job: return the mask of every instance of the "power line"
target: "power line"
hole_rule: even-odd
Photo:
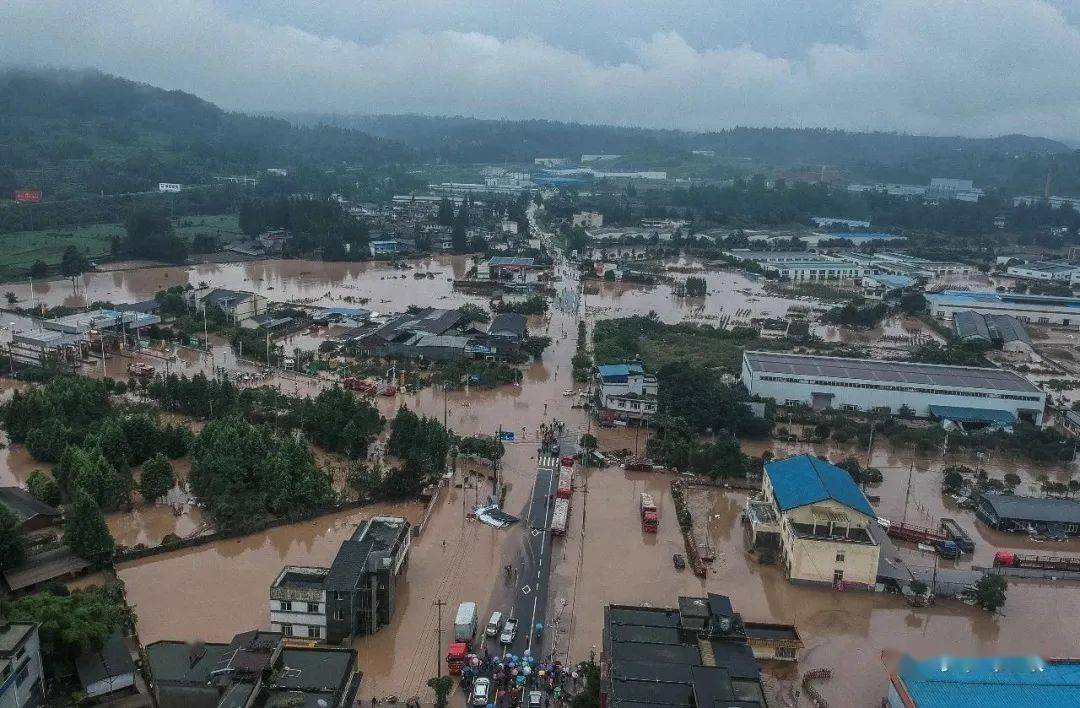
[[[436,654],[437,677],[441,679],[441,668],[442,626],[442,607],[448,604],[442,600],[436,600],[432,603],[437,607],[438,615]]]

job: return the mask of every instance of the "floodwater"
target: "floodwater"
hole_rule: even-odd
[[[877,705],[886,687],[879,656],[884,649],[900,649],[921,656],[1039,651],[1048,655],[1073,655],[1078,624],[1069,614],[1045,612],[1045,606],[1065,607],[1080,600],[1080,585],[1013,581],[1003,615],[992,616],[953,601],[914,611],[894,597],[789,585],[776,567],[760,566],[744,552],[738,520],[743,494],[711,489],[694,493],[692,501],[718,559],[706,580],[672,569],[671,555],[683,550],[665,474],[627,473],[613,466],[578,474],[568,534],[557,541],[548,615],[557,657],[577,662],[600,647],[604,604],[630,602],[673,607],[679,595],[726,592],[747,619],[795,622],[807,643],[798,670],[829,666],[835,673],[822,693],[836,705]],[[412,503],[367,507],[124,564],[117,568],[138,615],[142,641],[165,639],[227,641],[237,632],[269,625],[268,588],[283,564],[330,564],[338,548],[362,520],[376,514],[399,514],[418,522],[423,508]],[[499,531],[465,519],[464,511],[490,489],[487,482],[463,481],[460,472],[440,494],[423,534],[416,538],[392,625],[356,642],[364,678],[360,697],[427,695],[424,684],[445,652],[446,636],[440,645],[437,600],[445,601],[442,629],[449,630],[457,602],[477,601],[481,618],[494,609],[508,610],[511,593],[498,570],[515,556],[522,527]],[[35,283],[35,295],[50,305],[144,299],[168,285],[206,282],[221,287],[256,290],[273,299],[333,305],[354,304],[378,311],[399,311],[410,305],[453,306],[482,299],[453,292],[450,279],[464,274],[467,258],[435,256],[416,266],[436,276],[422,279],[384,264],[267,261],[119,271],[84,275],[76,295],[67,281]],[[530,320],[530,330],[554,340],[542,359],[527,365],[521,385],[447,391],[431,388],[375,400],[387,417],[403,404],[442,420],[459,435],[515,431],[500,472],[508,485],[507,511],[522,512],[534,478],[536,429],[552,417],[565,421],[572,437],[593,429],[563,390],[582,388],[569,380],[578,318],[572,296],[559,299],[570,306]],[[709,287],[705,298],[675,298],[667,282],[649,287],[605,282],[582,302],[589,320],[653,312],[666,321],[741,322],[817,305],[810,299],[796,301],[765,293],[760,283],[732,270],[698,270],[700,263],[680,261],[678,268],[703,273]],[[954,516],[976,541],[975,564],[986,564],[997,547],[1058,552],[1058,546],[990,532],[940,494],[941,454],[911,462],[911,453],[880,441],[870,462],[884,471],[885,482],[867,493],[881,496],[880,515],[929,525],[944,515]],[[176,518],[170,506],[138,506],[134,514],[108,520],[121,543],[159,543],[163,532],[192,533],[203,527],[196,508]],[[162,369],[212,372],[215,366],[252,372],[258,368],[238,362],[226,343],[213,339],[211,351],[142,352],[137,356]],[[1015,469],[1029,485],[1040,473],[1062,481],[1072,476],[1072,467],[1027,465],[995,456],[978,462],[995,478]],[[866,451],[855,446],[827,446],[745,441],[743,450],[756,456],[767,448],[778,456],[809,451],[838,458],[852,453],[864,461]],[[0,449],[0,477],[21,482],[35,465],[19,447]],[[644,448],[646,432],[619,428],[596,431],[603,450]],[[657,535],[641,533],[636,502],[641,490],[654,494],[662,518]],[[331,384],[331,379],[278,374],[269,381],[288,393],[309,393]],[[794,678],[792,669],[767,667],[772,702],[783,703]],[[867,336],[904,338],[918,331],[909,320],[895,319]],[[909,563],[933,563],[913,548],[899,549]],[[293,346],[317,347],[318,334],[295,335]],[[122,370],[128,360],[115,356],[98,374]],[[950,452],[947,461],[975,465],[973,459]],[[28,297],[17,283],[6,288]]]

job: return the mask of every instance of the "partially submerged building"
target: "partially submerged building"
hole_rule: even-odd
[[[753,351],[746,351],[743,357],[742,382],[751,395],[770,398],[780,404],[804,404],[817,410],[834,409],[899,414],[904,409],[920,417],[946,417],[956,409],[963,409],[968,417],[985,414],[986,422],[1000,424],[1007,419],[1042,424],[1047,394],[1020,375],[1004,369],[956,366]]]
[[[100,701],[124,693],[137,693],[135,678],[136,667],[124,637],[116,630],[99,649],[89,648],[82,651],[76,659],[76,670],[82,688],[88,699]]]
[[[372,517],[341,546],[330,568],[285,566],[270,588],[271,628],[287,637],[337,643],[356,636],[372,634],[390,622],[395,608],[397,578],[406,571],[411,529],[409,522],[399,517]]]
[[[749,642],[741,616],[735,612],[726,596],[710,593],[707,598],[680,597],[678,609],[619,605],[606,606],[604,612],[603,650],[601,656],[601,705],[611,708],[642,706],[736,706],[750,708],[767,706],[760,670]]]
[[[945,656],[919,661],[905,654],[899,661],[895,669],[889,673],[889,685],[884,704],[888,708],[989,708],[999,706],[1039,706],[1050,708],[1080,705],[1080,659],[1045,659],[1036,655],[1011,657],[959,657]]]
[[[1028,353],[1033,351],[1032,342],[1023,324],[1016,318],[1010,315],[998,314],[984,314],[969,309],[953,313],[953,330],[961,341],[973,343],[998,344],[1005,351],[1011,352]]]
[[[357,655],[355,649],[287,646],[281,633],[256,630],[237,634],[229,644],[173,641],[157,641],[145,647],[151,687],[159,708],[238,708],[252,706],[298,706],[314,708],[345,708],[353,705],[361,678],[357,670]]]
[[[1024,322],[1075,327],[1080,325],[1080,298],[993,292],[989,291],[947,291],[926,294],[930,313],[940,319],[952,319],[958,311],[971,310],[984,314],[999,314],[1010,315]]]
[[[602,412],[621,420],[641,420],[655,415],[658,409],[658,383],[656,377],[645,373],[641,364],[636,362],[600,365],[596,376],[598,404]]]
[[[42,502],[20,487],[7,486],[0,488],[0,505],[13,514],[18,521],[23,532],[31,532],[59,524],[62,518],[62,511]]]
[[[983,493],[977,498],[975,510],[976,517],[996,530],[1029,533],[1033,532],[1053,536],[1072,536],[1080,534],[1080,502],[1069,499],[1042,497],[1033,497],[1005,494]]]
[[[34,708],[45,705],[44,685],[45,681],[41,654],[38,624],[22,623],[6,623],[0,617],[0,705],[4,708]]]
[[[771,547],[790,581],[866,589],[872,588],[877,581],[880,547],[870,528],[876,521],[876,514],[865,496],[846,470],[807,454],[767,463],[760,497],[748,499],[746,517],[750,526],[751,542],[757,549]]]
[[[201,311],[208,305],[216,306],[224,312],[229,321],[244,328],[256,329],[259,325],[255,318],[267,314],[269,307],[269,301],[266,297],[250,291],[238,291],[222,288],[212,288],[208,287],[190,291],[188,297],[191,304]]]

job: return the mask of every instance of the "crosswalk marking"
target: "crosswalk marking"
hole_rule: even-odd
[[[538,457],[538,466],[546,468],[556,468],[558,464],[558,458],[552,455],[543,454]]]

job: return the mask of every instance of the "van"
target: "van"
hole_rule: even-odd
[[[487,637],[494,638],[498,636],[501,630],[503,622],[503,614],[498,611],[494,611],[491,615],[485,630],[485,634]]]

